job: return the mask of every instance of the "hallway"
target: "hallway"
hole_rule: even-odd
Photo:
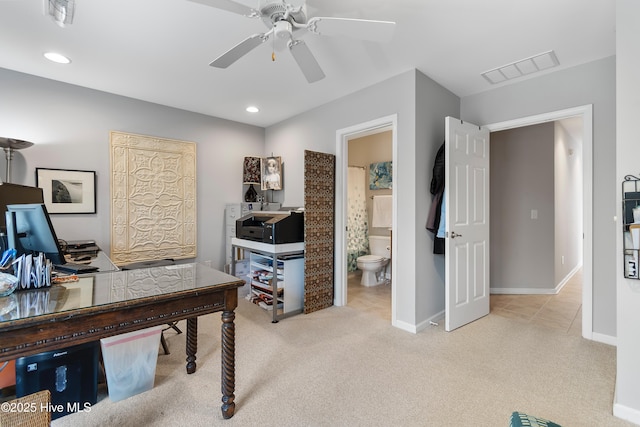
[[[490,313],[496,315],[542,326],[562,330],[571,335],[581,336],[582,332],[582,269],[569,280],[557,295],[530,295],[492,294],[490,298]],[[360,271],[348,275],[348,307],[373,313],[386,320],[391,321],[391,285],[380,285],[373,287],[365,287],[360,284]]]
[[[562,330],[571,335],[581,336],[582,332],[582,269],[569,280],[557,295],[520,295],[492,294],[490,299],[491,313],[504,317],[523,321],[548,327]]]

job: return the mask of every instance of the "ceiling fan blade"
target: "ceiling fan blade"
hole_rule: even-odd
[[[333,36],[347,36],[352,38],[379,42],[383,42],[391,40],[395,27],[395,22],[344,18],[322,17],[313,17],[306,23],[307,30],[315,34]]]
[[[313,83],[324,78],[325,75],[317,61],[305,43],[300,40],[295,40],[290,43],[289,48],[295,60],[309,83]]]
[[[249,17],[260,17],[260,12],[257,10],[231,0],[189,0],[193,2],[213,7],[230,12],[238,14]]]
[[[267,41],[272,31],[262,34],[255,34],[247,38],[221,55],[208,65],[218,68],[226,68],[235,62],[243,56],[264,42]]]

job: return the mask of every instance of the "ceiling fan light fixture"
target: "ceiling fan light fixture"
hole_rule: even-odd
[[[303,36],[307,33],[314,33],[320,35],[348,36],[357,39],[370,41],[385,42],[391,39],[395,26],[395,22],[360,19],[327,17],[315,17],[307,20],[305,0],[260,0],[258,9],[252,9],[245,5],[234,0],[191,0],[192,2],[199,3],[230,12],[246,16],[255,16],[256,12],[268,28],[267,32],[250,36],[216,58],[210,65],[217,68],[226,68],[230,65],[273,36],[271,60],[275,61],[276,57],[275,52],[288,48],[295,61],[309,83],[323,79],[325,75],[310,49],[297,35]]]
[[[64,27],[73,23],[73,19],[75,10],[75,0],[48,0],[48,13],[52,18],[60,27]]]
[[[280,39],[284,39],[288,41],[291,37],[292,33],[292,24],[287,21],[283,20],[281,21],[275,22],[274,27],[274,34],[276,38]]]

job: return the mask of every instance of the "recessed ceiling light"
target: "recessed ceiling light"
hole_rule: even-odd
[[[46,58],[51,61],[54,62],[62,64],[68,64],[72,61],[70,59],[60,54],[53,52],[46,52],[45,54],[44,52],[45,59]]]
[[[254,106],[248,106],[246,109],[246,111],[252,113],[256,113],[260,111],[258,107]]]

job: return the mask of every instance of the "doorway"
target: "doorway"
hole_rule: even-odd
[[[502,317],[520,319],[529,323],[543,325],[581,336],[581,330],[582,205],[582,117],[575,117],[491,133],[491,293],[491,312]]]
[[[366,311],[386,320],[391,321],[391,271],[388,260],[380,270],[363,272],[362,256],[369,255],[381,256],[387,259],[391,258],[390,248],[392,231],[390,202],[393,192],[392,184],[393,168],[391,161],[393,155],[391,130],[381,130],[375,133],[348,139],[347,160],[348,167],[347,182],[347,253],[347,305],[360,311]],[[377,260],[373,265],[378,266]]]
[[[582,302],[582,337],[593,340],[592,311],[592,297],[593,235],[592,231],[593,217],[592,197],[593,185],[592,167],[593,163],[593,121],[592,104],[485,125],[490,132],[509,129],[578,116],[582,117],[583,141],[583,162],[582,166],[583,182],[583,237]],[[347,142],[350,138],[378,132],[384,129],[391,129],[393,137],[393,162],[397,165],[398,152],[397,133],[397,115],[392,115],[338,130],[336,134],[336,193],[344,196],[336,198],[336,230],[340,230],[335,237],[344,236],[346,212],[346,199],[347,151]],[[334,253],[336,285],[334,296],[334,305],[339,306],[347,305],[347,279],[345,237],[335,239],[335,248]],[[392,325],[397,326],[397,302],[395,281],[397,256],[392,256],[392,290],[391,315]],[[394,192],[393,201],[393,228],[397,230],[397,198]],[[397,239],[392,240],[392,253],[397,255]]]
[[[593,339],[592,314],[592,204],[592,105],[578,107],[493,124],[485,126],[492,132],[516,128],[577,117],[582,118],[582,229],[583,234],[582,249],[582,336],[587,339]]]
[[[336,193],[342,196],[336,198],[336,230],[346,230],[347,206],[348,144],[350,140],[389,131],[391,132],[392,155],[392,164],[396,164],[397,154],[397,115],[391,115],[360,124],[347,128],[341,129],[336,132]],[[334,305],[339,306],[347,305],[348,281],[346,238],[346,233],[336,233],[334,257],[336,284],[334,296]],[[392,255],[390,268],[391,274],[391,322],[394,323],[396,318],[396,300],[395,259]],[[394,191],[392,198],[392,229],[396,229],[397,198]],[[391,247],[391,253],[397,253],[396,240],[392,238]]]

